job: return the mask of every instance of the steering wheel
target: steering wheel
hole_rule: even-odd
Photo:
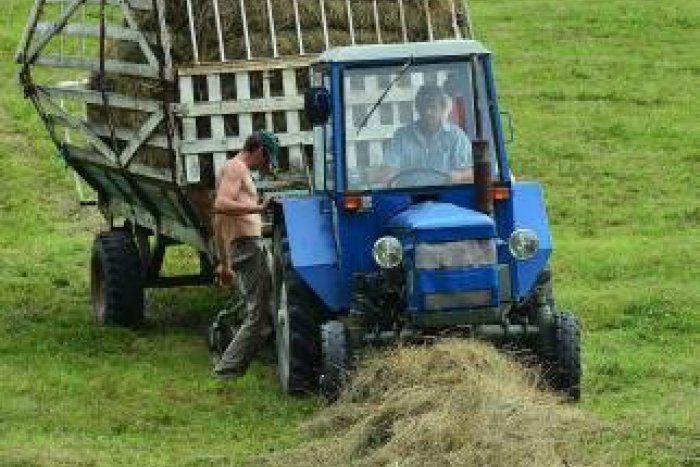
[[[399,183],[402,179],[422,174],[425,174],[437,179],[435,184],[448,184],[451,179],[450,174],[433,168],[413,168],[409,169],[403,170],[400,171],[389,179],[386,184],[387,188],[397,188],[403,186],[410,186],[415,184]]]

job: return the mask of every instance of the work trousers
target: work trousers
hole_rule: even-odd
[[[240,237],[233,241],[231,251],[232,268],[239,277],[243,299],[246,309],[246,317],[233,339],[225,351],[214,371],[220,371],[224,370],[243,374],[252,360],[264,344],[273,330],[271,317],[272,297],[272,279],[267,251],[261,237]]]

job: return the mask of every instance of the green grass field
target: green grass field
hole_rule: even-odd
[[[502,103],[514,115],[518,139],[509,147],[517,176],[544,182],[555,239],[554,270],[558,303],[581,314],[585,327],[585,385],[581,407],[611,426],[588,445],[588,450],[612,453],[624,465],[700,466],[700,5],[684,0],[649,1],[645,0],[473,0],[472,7],[477,34],[496,54],[496,68]],[[31,0],[10,0],[0,31],[0,346],[0,466],[175,466],[236,465],[253,455],[300,445],[305,436],[298,426],[320,407],[315,399],[297,400],[278,394],[273,367],[258,363],[244,380],[224,386],[209,379],[210,364],[202,331],[225,296],[211,289],[166,290],[149,295],[150,323],[142,330],[96,329],[89,316],[87,265],[93,235],[101,226],[96,212],[78,206],[72,176],[57,156],[42,125],[16,85],[11,57]]]

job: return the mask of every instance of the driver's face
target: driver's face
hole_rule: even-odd
[[[440,127],[445,116],[446,106],[442,99],[433,99],[424,103],[422,107],[417,109],[419,116],[419,121],[423,129],[431,133],[437,131]]]

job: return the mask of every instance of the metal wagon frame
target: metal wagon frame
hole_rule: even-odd
[[[277,45],[277,32],[271,0],[264,0],[271,46],[267,55],[255,56],[251,48],[251,32],[246,15],[246,0],[230,0],[240,7],[245,57],[227,57],[220,11],[223,0],[199,0],[212,3],[214,14],[209,25],[217,34],[218,61],[202,61],[197,38],[195,0],[186,0],[192,63],[174,63],[172,33],[167,22],[167,0],[35,0],[15,55],[22,87],[42,119],[63,160],[97,193],[99,209],[113,230],[121,220],[137,242],[143,268],[143,287],[162,287],[211,283],[216,258],[208,209],[215,176],[230,154],[240,150],[247,135],[254,130],[254,118],[264,115],[264,128],[278,130],[287,172],[274,181],[259,181],[258,188],[264,191],[283,191],[292,188],[310,190],[308,161],[314,138],[312,129],[303,125],[303,91],[308,85],[308,66],[317,55],[307,51],[299,8],[300,0],[289,0],[294,13],[298,54],[281,57]],[[167,246],[183,243],[193,247],[200,255],[201,271],[198,275],[164,278],[160,273]],[[115,75],[157,84],[164,90],[160,99],[115,92],[106,86],[106,77]],[[466,3],[451,0],[454,38],[473,36]],[[130,61],[109,57],[105,50],[115,42],[130,43],[140,51],[140,58]],[[82,79],[64,80],[57,84],[41,80],[41,68],[74,70]],[[153,166],[139,162],[139,155],[153,147],[168,154],[167,166]],[[318,0],[319,24],[326,50],[336,45],[330,39],[325,0]],[[349,38],[353,45],[356,41],[353,14],[357,1],[345,0]],[[425,14],[425,27],[429,40],[435,40],[430,0],[421,0]],[[138,125],[120,126],[112,114],[116,110],[140,116]],[[377,0],[372,1],[377,44],[384,42]],[[403,42],[409,42],[403,0],[395,0],[400,14]],[[102,109],[107,121],[98,124],[87,117],[87,108]],[[251,77],[256,73],[262,76],[262,95],[252,96]],[[156,26],[152,32],[140,29],[138,15],[148,15]],[[66,54],[64,44],[69,40],[80,41],[81,54]],[[274,115],[284,115],[284,131],[275,128]],[[223,82],[233,83],[235,98],[228,96]],[[229,131],[228,119],[237,120],[237,135]],[[270,83],[275,76],[282,86],[276,93]]]

